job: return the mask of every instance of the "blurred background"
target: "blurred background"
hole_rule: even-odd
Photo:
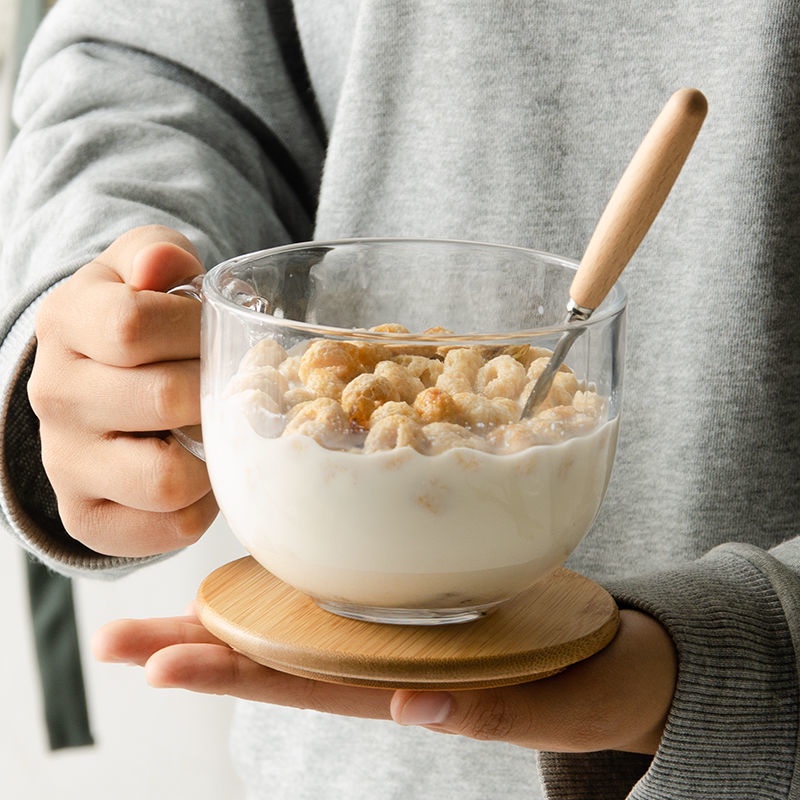
[[[82,682],[85,701],[51,646],[60,638],[50,611],[50,629],[38,624],[39,651],[34,633],[36,602],[31,604],[32,572],[25,556],[8,535],[0,530],[0,608],[4,609],[3,645],[0,649],[0,708],[5,722],[0,728],[0,797],[10,800],[101,800],[141,800],[145,798],[191,798],[195,800],[235,800],[243,796],[229,762],[228,735],[232,705],[231,699],[148,688],[139,668],[96,664],[89,651],[90,636],[103,622],[120,617],[162,616],[182,613],[201,581],[215,567],[241,555],[241,550],[220,520],[198,545],[161,563],[115,582],[87,580],[54,583],[64,612],[54,617],[77,640],[78,684]],[[14,78],[27,42],[52,3],[44,0],[0,0],[0,159],[14,134],[9,115]],[[83,707],[85,736],[55,736],[44,706],[55,706],[61,717]],[[50,675],[47,705],[40,669]],[[36,572],[38,582],[48,584],[48,578]]]

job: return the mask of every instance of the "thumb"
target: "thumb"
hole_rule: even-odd
[[[170,242],[157,242],[146,245],[133,256],[129,277],[127,282],[136,289],[145,290],[165,291],[203,272],[203,266],[194,254],[178,244]]]
[[[390,706],[390,712],[394,721],[401,725],[422,726],[438,732],[456,734],[480,740],[503,740],[530,746],[533,723],[529,707],[521,693],[525,689],[513,686],[479,690],[461,690],[457,692],[399,690],[394,693]]]
[[[150,225],[131,229],[112,243],[97,260],[98,264],[112,270],[122,282],[136,289],[164,291],[204,271],[203,266],[191,242],[178,231],[162,225]]]

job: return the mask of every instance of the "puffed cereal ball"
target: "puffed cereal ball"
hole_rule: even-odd
[[[289,413],[289,420],[283,432],[284,436],[299,434],[312,438],[324,447],[337,448],[344,443],[349,427],[349,421],[347,416],[339,403],[329,398],[317,398],[294,407]]]
[[[363,428],[368,427],[370,417],[377,407],[389,401],[399,401],[401,397],[394,385],[384,377],[370,373],[362,373],[348,383],[342,391],[341,400],[342,408],[352,422]]]
[[[459,413],[452,396],[447,392],[437,387],[430,387],[420,392],[414,401],[413,407],[423,423],[427,424],[437,422],[457,422]]]
[[[301,357],[298,373],[301,381],[306,384],[310,375],[317,370],[324,369],[334,377],[346,383],[356,376],[361,371],[358,350],[354,345],[350,343],[324,339],[319,339],[311,342]]]
[[[339,377],[331,370],[324,368],[309,370],[303,383],[303,387],[315,397],[322,397],[336,400],[340,399],[347,382]]]
[[[374,374],[388,380],[394,387],[398,394],[400,399],[408,403],[413,403],[415,398],[424,388],[421,380],[413,375],[403,366],[393,361],[381,361],[374,367]]]
[[[277,367],[287,358],[287,352],[278,342],[271,338],[267,337],[256,342],[245,354],[239,366],[239,371],[248,371],[254,368],[266,366]]]
[[[421,426],[411,418],[399,414],[385,417],[379,420],[370,430],[364,444],[364,453],[371,453],[394,449],[400,447],[408,446],[422,453],[428,444]]]
[[[514,401],[504,398],[491,399],[471,392],[464,392],[453,395],[453,400],[455,404],[459,418],[466,426],[474,430],[488,429],[515,421],[518,414],[517,405]]]
[[[474,348],[459,348],[449,350],[444,359],[444,368],[442,374],[437,381],[437,386],[452,394],[474,391],[476,378],[479,370],[484,364],[484,360],[480,353]]]
[[[527,378],[525,367],[518,361],[510,355],[499,355],[490,360],[477,371],[475,386],[477,391],[489,398],[502,397],[514,399],[519,397],[525,386]]]
[[[281,435],[285,424],[280,405],[273,399],[257,389],[245,389],[235,394],[234,399],[251,426],[258,435],[267,438],[274,438]]]
[[[276,404],[279,410],[282,406],[283,398],[289,387],[287,379],[274,366],[262,366],[246,372],[239,372],[232,378],[228,386],[228,393],[233,394],[247,390],[255,390],[267,396]]]
[[[436,455],[457,447],[463,447],[478,450],[488,450],[486,443],[482,437],[467,429],[457,424],[449,422],[435,422],[424,426],[423,431],[428,444],[427,453],[431,455]]]
[[[409,371],[410,374],[419,379],[422,382],[424,389],[435,385],[437,380],[444,370],[444,364],[443,360],[436,358],[431,358],[421,355],[399,354],[393,358],[399,364]]]
[[[372,372],[378,363],[388,360],[392,358],[392,352],[385,346],[381,344],[369,342],[355,342],[354,344],[362,372]]]
[[[411,405],[403,401],[388,401],[375,409],[371,415],[369,421],[369,427],[372,428],[377,422],[386,417],[394,415],[399,415],[407,417],[416,423],[421,424],[420,417]]]

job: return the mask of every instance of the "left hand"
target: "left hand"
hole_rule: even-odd
[[[237,653],[207,631],[194,616],[144,620],[117,620],[98,630],[93,643],[95,655],[100,661],[134,663],[144,667],[146,677],[151,686],[179,688],[356,717],[392,719],[403,725],[421,725],[431,730],[487,740],[501,740],[532,749],[568,752],[585,752],[610,749],[653,754],[659,743],[673,695],[677,672],[677,659],[671,637],[655,619],[638,611],[624,610],[618,634],[604,650],[550,678],[510,687],[449,692],[435,691],[388,690],[347,686],[292,676],[264,667]]]

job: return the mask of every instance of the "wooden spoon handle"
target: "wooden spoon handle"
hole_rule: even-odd
[[[571,286],[570,295],[573,301],[584,308],[593,310],[601,303],[640,244],[658,213],[679,174],[705,118],[707,107],[706,97],[698,90],[684,87],[673,94],[657,117],[622,176],[597,224]]]

